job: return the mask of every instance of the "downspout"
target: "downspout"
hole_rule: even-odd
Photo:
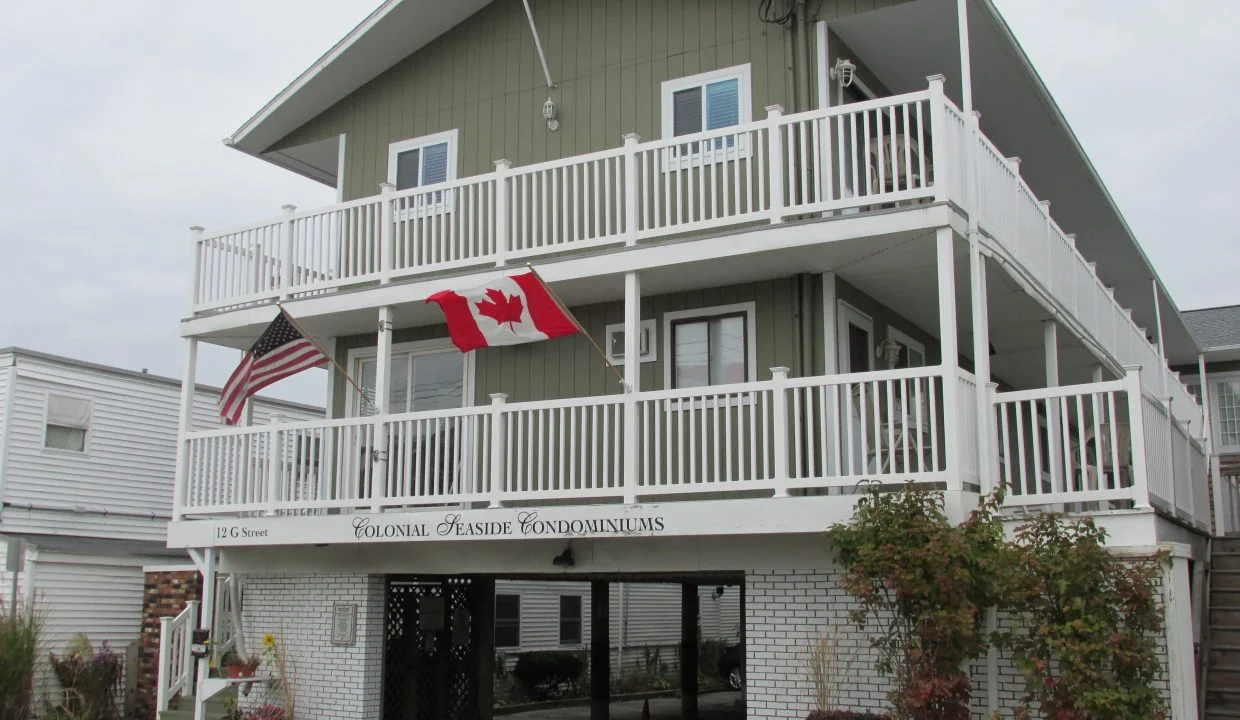
[[[801,81],[799,87],[801,95],[797,108],[798,112],[809,111],[812,106],[812,81],[810,69],[815,57],[810,47],[808,30],[809,24],[809,14],[806,0],[797,0],[799,7],[796,20],[796,30],[800,45],[800,53]],[[818,72],[822,72],[821,67]]]
[[[1164,340],[1164,328],[1162,319],[1160,295],[1157,279],[1151,278],[1152,285],[1156,326],[1157,324],[1157,344],[1159,359],[1161,366],[1159,370],[1163,397],[1169,396],[1167,383],[1168,375],[1167,361]]]
[[[536,48],[544,73],[546,86],[549,90],[555,87],[551,79],[545,53],[541,44],[540,38],[534,21],[529,3],[529,0],[523,0],[524,9],[527,17]]]

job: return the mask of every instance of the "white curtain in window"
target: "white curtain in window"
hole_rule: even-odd
[[[85,428],[89,427],[90,413],[90,401],[82,399],[55,395],[49,395],[47,406],[47,422],[51,425]]]

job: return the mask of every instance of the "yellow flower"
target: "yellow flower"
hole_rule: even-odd
[[[276,638],[274,634],[270,633],[265,633],[262,640],[264,647],[269,648],[273,648],[276,643]]]

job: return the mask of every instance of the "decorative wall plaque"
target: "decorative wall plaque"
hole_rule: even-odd
[[[358,605],[354,603],[335,603],[333,607],[331,641],[334,646],[354,646],[356,641],[356,622]]]

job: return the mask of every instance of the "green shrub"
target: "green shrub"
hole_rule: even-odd
[[[528,652],[521,655],[512,670],[511,675],[529,697],[538,700],[543,700],[560,695],[566,685],[571,686],[581,678],[585,669],[585,664],[579,653],[567,651]]]
[[[42,614],[20,604],[8,607],[0,600],[0,720],[27,720],[31,715],[34,705],[34,674],[40,651],[40,639],[43,623]]]

